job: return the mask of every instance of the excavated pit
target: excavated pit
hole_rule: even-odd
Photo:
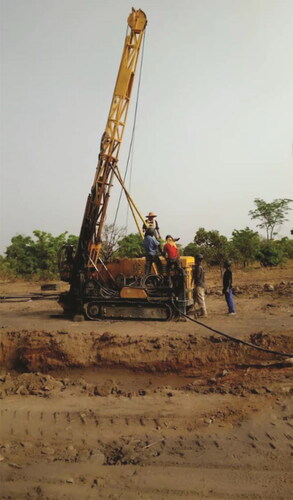
[[[280,383],[283,392],[292,394],[291,387],[288,383],[293,367],[292,359],[256,350],[244,345],[231,341],[219,336],[199,337],[191,334],[179,336],[118,336],[106,331],[100,334],[93,332],[83,335],[61,331],[57,332],[29,331],[9,331],[2,335],[1,348],[2,383],[0,397],[4,398],[11,395],[49,397],[67,394],[73,389],[76,395],[97,396],[117,395],[127,397],[151,394],[162,391],[167,394],[171,390],[181,390],[196,394],[229,394],[241,396],[252,393],[265,394],[276,394],[280,392]],[[293,352],[293,336],[283,335],[266,335],[259,333],[250,336],[247,340],[266,349]]]
[[[122,336],[112,334],[108,331],[98,334],[94,332],[83,334],[59,331],[53,333],[44,331],[24,331],[9,331],[2,335],[0,358],[1,365],[8,368],[33,372],[39,371],[48,372],[54,370],[79,368],[106,367],[122,367],[132,371],[157,372],[177,372],[181,374],[192,375],[204,371],[215,372],[222,368],[231,369],[240,368],[246,366],[263,366],[276,362],[284,363],[284,357],[256,350],[248,346],[228,340],[220,336],[198,337],[192,334],[177,336],[148,336],[147,338],[142,335]],[[258,333],[250,336],[247,341],[257,346],[286,353],[293,353],[293,335],[269,335]]]

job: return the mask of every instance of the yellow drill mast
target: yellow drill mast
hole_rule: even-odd
[[[80,233],[79,241],[73,268],[73,281],[77,278],[76,273],[84,272],[88,265],[97,267],[102,243],[101,238],[114,174],[121,181],[121,176],[117,167],[120,147],[123,137],[138,58],[147,22],[146,16],[143,11],[133,9],[128,18],[128,25],[130,30],[126,37],[121,61],[105,131],[102,137],[97,168],[91,191],[88,197]]]

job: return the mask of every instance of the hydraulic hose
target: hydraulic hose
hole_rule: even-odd
[[[21,295],[5,296],[0,296],[0,303],[5,302],[23,302],[41,300],[56,300],[58,299],[60,294],[59,293],[51,294],[45,294],[39,293],[41,294],[34,294],[19,296]]]
[[[273,350],[267,349],[263,347],[255,345],[249,342],[239,339],[236,338],[228,334],[215,329],[195,319],[180,311],[173,302],[173,304],[175,308],[180,314],[180,315],[197,324],[215,333],[235,342],[242,344],[254,349],[259,350],[264,352],[281,356],[288,358],[293,358],[293,354],[291,353],[285,353]]]

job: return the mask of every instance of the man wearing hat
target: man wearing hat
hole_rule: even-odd
[[[161,237],[157,220],[155,218],[158,216],[154,213],[156,212],[149,212],[149,214],[147,215],[142,229],[144,234],[146,233],[147,229],[154,229],[155,231],[155,237],[159,239],[161,239]]]
[[[196,265],[194,266],[192,280],[194,284],[194,303],[198,305],[198,309],[196,311],[196,316],[207,317],[207,311],[205,301],[205,271],[202,264],[203,259],[203,255],[199,254],[196,257]]]

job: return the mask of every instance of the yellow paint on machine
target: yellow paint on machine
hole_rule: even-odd
[[[120,296],[121,298],[134,299],[146,299],[147,297],[147,295],[144,289],[140,287],[136,288],[132,287],[123,287],[120,292]]]

